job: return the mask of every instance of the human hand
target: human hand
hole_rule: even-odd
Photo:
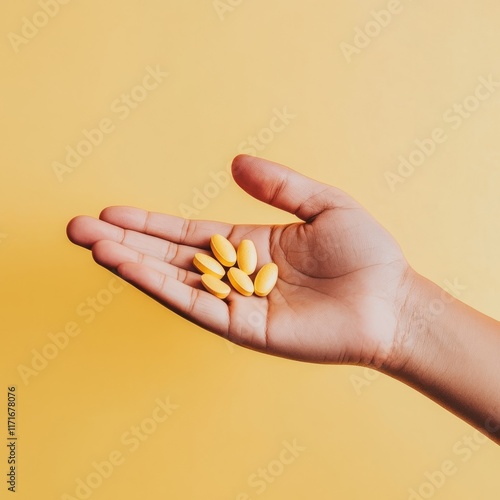
[[[296,215],[302,221],[285,225],[235,225],[218,222],[189,220],[128,207],[110,207],[103,210],[99,220],[85,216],[76,217],[69,223],[67,231],[71,241],[92,250],[94,259],[181,316],[240,345],[271,354],[309,362],[358,364],[378,368],[388,363],[403,322],[404,304],[412,281],[412,272],[395,240],[357,202],[340,190],[313,180],[283,166],[258,158],[242,155],[233,160],[233,178],[245,191],[259,200]],[[233,290],[224,302],[206,291],[192,262],[195,252],[210,253],[209,238],[217,232],[225,236],[236,246],[243,239],[250,239],[255,243],[258,254],[258,268],[271,260],[278,265],[279,277],[276,286],[267,297],[246,297]]]
[[[498,384],[500,377],[500,323],[469,307],[414,271],[408,264],[395,240],[352,198],[338,189],[315,181],[283,166],[262,159],[241,155],[233,160],[233,178],[245,191],[259,200],[296,215],[302,221],[284,225],[234,225],[218,222],[188,220],[128,207],[109,207],[102,212],[99,220],[84,216],[77,217],[68,224],[68,236],[75,243],[91,249],[95,260],[183,317],[238,344],[266,353],[309,362],[357,364],[375,368],[415,388],[470,423],[500,444],[500,402]],[[209,240],[214,233],[224,234],[236,247],[242,239],[252,239],[258,251],[258,267],[273,260],[279,267],[279,277],[276,286],[267,297],[246,297],[233,290],[224,302],[205,291],[192,263],[195,252],[210,253]],[[431,304],[440,306],[440,315],[432,314]]]

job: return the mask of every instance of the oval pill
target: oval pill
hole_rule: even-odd
[[[254,244],[251,240],[245,239],[238,245],[237,254],[237,258],[238,268],[248,275],[252,274],[255,270],[257,265],[257,252]]]
[[[231,290],[229,286],[225,283],[221,281],[221,280],[210,274],[202,274],[201,281],[205,289],[217,297],[221,299],[226,298],[229,294]]]
[[[271,291],[274,287],[277,281],[278,275],[278,266],[274,263],[268,263],[263,266],[256,275],[254,283],[255,290],[255,294],[261,297],[267,296]]]
[[[241,294],[245,296],[251,296],[254,291],[254,286],[250,277],[246,274],[240,269],[235,267],[231,267],[228,271],[227,275],[232,286]]]
[[[233,246],[226,238],[219,234],[216,234],[211,237],[210,244],[212,251],[219,262],[223,265],[227,267],[233,266],[236,262],[236,251]]]
[[[211,256],[201,253],[196,253],[194,257],[193,262],[194,266],[204,274],[210,274],[218,278],[223,278],[225,271],[221,264]]]

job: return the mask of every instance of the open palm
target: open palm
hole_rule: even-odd
[[[99,219],[83,216],[76,217],[68,224],[68,236],[73,242],[92,250],[95,260],[183,317],[240,345],[279,356],[314,362],[359,364],[380,367],[386,362],[396,341],[398,321],[408,288],[407,281],[409,267],[397,243],[358,203],[340,190],[313,180],[283,166],[258,158],[242,155],[233,161],[233,175],[236,182],[255,198],[296,215],[302,222],[285,225],[235,225],[218,222],[190,220],[128,207],[109,207],[102,212]],[[276,286],[267,297],[246,297],[233,290],[225,300],[220,300],[204,290],[199,274],[192,264],[194,254],[201,251],[210,254],[210,237],[216,233],[226,236],[236,247],[242,239],[252,239],[258,251],[258,267],[272,261],[278,265],[279,277]]]

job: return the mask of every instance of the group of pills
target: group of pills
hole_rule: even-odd
[[[257,253],[254,243],[249,239],[242,240],[237,249],[224,237],[218,233],[211,237],[210,246],[215,258],[202,253],[196,253],[193,260],[194,266],[203,273],[201,281],[206,290],[219,298],[224,299],[228,296],[231,290],[230,286],[221,279],[227,274],[224,267],[228,267],[227,278],[234,289],[244,296],[250,296],[254,294],[261,297],[267,296],[275,286],[278,276],[278,266],[272,262],[264,265],[258,272],[253,281],[250,276],[255,272],[257,265]]]

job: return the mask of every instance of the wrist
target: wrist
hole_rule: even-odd
[[[400,286],[400,309],[392,348],[381,370],[390,375],[397,378],[410,379],[419,378],[422,371],[428,370],[432,365],[432,360],[436,355],[439,344],[439,329],[436,324],[439,316],[444,314],[446,310],[455,299],[439,287],[416,272],[409,266]]]
[[[416,389],[471,424],[500,444],[500,399],[498,385],[500,378],[500,323],[476,311],[455,298],[427,279],[410,270],[405,278],[398,327],[390,353],[380,370]]]

